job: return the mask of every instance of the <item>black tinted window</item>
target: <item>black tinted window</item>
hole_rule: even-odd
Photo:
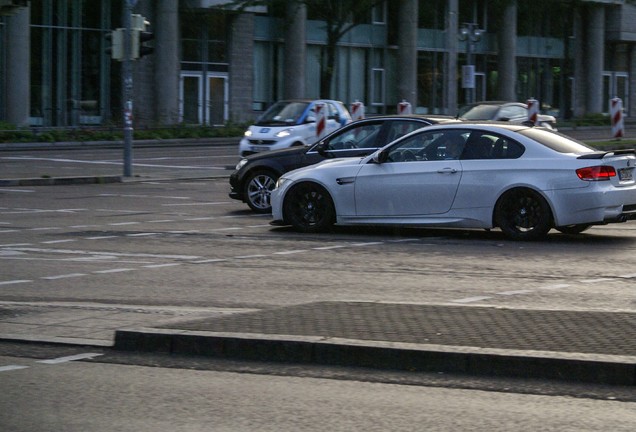
[[[581,142],[556,132],[535,128],[528,128],[517,131],[520,134],[526,136],[560,153],[575,153],[577,154],[590,153],[596,150],[582,142]]]

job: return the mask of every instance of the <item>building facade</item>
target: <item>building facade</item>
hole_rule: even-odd
[[[136,127],[194,124],[216,125],[251,121],[277,99],[330,97],[348,104],[362,100],[368,113],[392,113],[403,100],[410,102],[415,112],[454,115],[460,106],[474,101],[498,99],[523,101],[536,97],[545,111],[564,119],[608,112],[609,98],[621,97],[627,117],[636,113],[636,6],[627,0],[535,0],[420,0],[339,2],[340,10],[328,10],[325,2],[277,1],[264,8],[229,9],[226,0],[31,0],[10,8],[2,5],[0,20],[0,120],[19,127],[54,127],[115,126],[122,123],[122,65],[106,52],[110,30],[121,27],[126,8],[150,21],[155,53],[133,61],[134,120]],[[366,3],[340,27],[329,19]]]

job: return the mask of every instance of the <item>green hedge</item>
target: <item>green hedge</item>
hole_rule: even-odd
[[[101,141],[117,141],[123,139],[123,132],[121,128],[110,127],[80,128],[28,128],[19,129],[14,125],[4,122],[0,122],[0,142],[8,143],[13,142],[78,142]],[[225,137],[241,137],[248,125],[244,124],[228,124],[224,126],[213,127],[205,126],[179,126],[155,128],[140,128],[134,130],[134,140],[179,139],[193,139]]]

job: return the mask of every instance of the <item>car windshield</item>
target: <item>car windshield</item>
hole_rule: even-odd
[[[583,154],[597,151],[594,148],[572,138],[556,132],[537,128],[528,128],[517,131],[518,133],[534,140],[560,153],[566,153]]]
[[[256,125],[262,126],[264,125],[297,124],[300,118],[307,108],[309,104],[308,102],[300,102],[296,101],[292,102],[288,101],[279,101],[271,107],[257,120]]]
[[[474,105],[462,108],[459,113],[458,117],[467,120],[489,120],[493,118],[498,110],[500,106],[492,105]]]

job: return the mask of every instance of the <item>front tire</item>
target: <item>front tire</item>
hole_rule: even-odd
[[[496,206],[495,213],[495,222],[500,228],[506,236],[514,240],[519,240],[523,241],[536,240],[545,237],[552,227],[552,214],[549,205],[541,195],[534,191],[527,189],[517,189],[510,191],[500,198]]]
[[[333,226],[336,218],[334,204],[328,192],[321,186],[314,183],[301,183],[294,186],[289,190],[284,199],[283,212],[285,220],[297,230],[306,233],[312,233],[328,231]]]
[[[250,174],[246,180],[244,192],[245,200],[249,207],[256,213],[270,213],[272,209],[271,206],[271,192],[275,187],[278,176],[270,171],[261,170]]]

